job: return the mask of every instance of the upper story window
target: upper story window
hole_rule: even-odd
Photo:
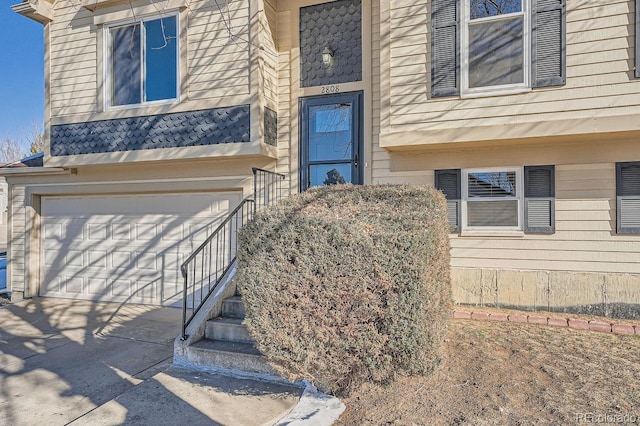
[[[177,15],[159,18],[145,19],[107,27],[108,53],[106,76],[108,91],[107,103],[109,107],[128,106],[178,99],[178,59],[179,55],[178,44]]]
[[[529,16],[526,12],[529,7],[529,0],[464,0],[464,24],[462,28],[462,93],[467,94],[519,89],[529,88]]]
[[[433,97],[458,95],[465,96],[475,96],[522,92],[534,87],[565,85],[565,29],[566,25],[565,0],[432,0],[431,29],[431,93]]]

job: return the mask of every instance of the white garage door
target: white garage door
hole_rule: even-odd
[[[166,305],[174,304],[181,300],[182,282],[179,266],[242,199],[238,193],[193,193],[189,194],[159,194],[137,195],[65,197],[43,197],[41,213],[43,227],[42,240],[41,295],[46,296],[93,300]]]

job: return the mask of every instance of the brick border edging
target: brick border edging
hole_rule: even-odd
[[[567,317],[549,316],[521,313],[491,313],[480,310],[476,311],[455,309],[452,314],[452,318],[457,319],[524,323],[563,327],[567,327],[579,330],[585,330],[622,335],[640,335],[640,325],[631,325],[614,322],[607,322]]]

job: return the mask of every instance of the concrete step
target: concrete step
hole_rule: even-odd
[[[253,343],[253,340],[249,334],[247,328],[243,323],[244,319],[220,317],[218,317],[207,321],[205,331],[205,338],[218,341],[245,343]]]
[[[190,361],[202,366],[219,368],[229,370],[242,372],[263,374],[273,376],[277,376],[277,374],[253,344],[249,343],[229,342],[206,339],[203,339],[188,347]]]
[[[223,300],[222,309],[222,315],[220,316],[231,318],[236,318],[245,319],[245,307],[243,302],[240,296],[235,296]]]

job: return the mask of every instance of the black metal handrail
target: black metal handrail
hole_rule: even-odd
[[[182,331],[182,340],[186,339],[186,329],[209,296],[213,293],[232,267],[236,258],[237,233],[243,225],[253,218],[255,208],[247,208],[249,204],[253,204],[254,200],[247,198],[240,203],[215,230],[185,261],[181,266],[181,272],[184,280],[183,293]]]
[[[263,207],[268,206],[282,198],[282,183],[285,178],[285,175],[259,168],[251,168],[254,176],[254,201],[255,199],[254,210],[256,211]]]
[[[253,218],[258,209],[275,203],[282,197],[282,182],[286,177],[281,174],[258,168],[253,168],[254,182],[254,191],[253,198],[245,198],[184,262],[181,266],[181,272],[184,280],[183,291],[183,305],[181,339],[187,339],[186,329],[205,302],[225,278],[236,261],[237,238],[240,228]]]

